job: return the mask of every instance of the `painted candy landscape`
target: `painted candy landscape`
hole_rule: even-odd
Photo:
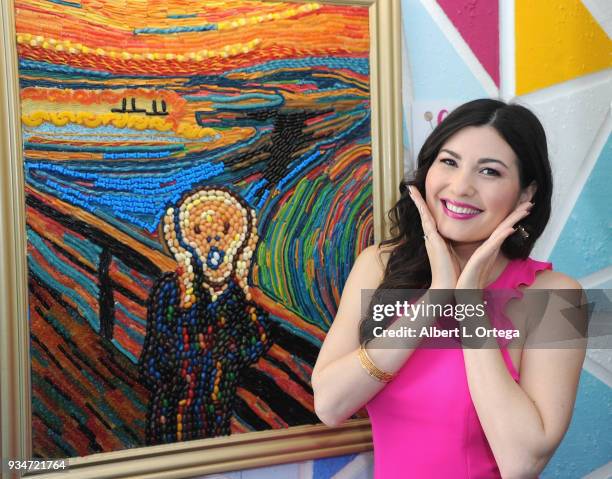
[[[26,190],[32,373],[33,451],[38,457],[71,457],[141,446],[317,423],[309,379],[322,340],[335,314],[342,288],[356,254],[373,241],[368,12],[366,7],[264,1],[95,0],[15,0]]]

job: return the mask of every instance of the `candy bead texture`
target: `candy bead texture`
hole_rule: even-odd
[[[253,212],[230,192],[217,189],[213,191],[203,189],[186,197],[178,207],[169,207],[164,221],[164,238],[169,248],[174,250],[178,266],[176,271],[162,276],[156,284],[147,302],[147,331],[143,350],[139,363],[141,377],[151,393],[147,414],[146,442],[151,445],[230,434],[230,423],[241,372],[259,359],[271,347],[269,314],[247,298],[248,288],[245,275],[252,255],[252,246],[257,238]],[[227,257],[232,257],[233,261],[223,261]]]
[[[247,406],[241,426],[256,430],[315,422],[307,376],[316,346],[292,341],[285,362],[268,356],[252,371],[238,368],[239,361],[254,363],[270,340],[268,318],[263,311],[245,309],[251,302],[250,281],[256,282],[272,312],[272,300],[314,323],[315,329],[301,330],[299,320],[274,313],[288,328],[279,331],[278,343],[323,332],[331,321],[337,286],[347,277],[347,259],[372,240],[368,7],[309,3],[244,1],[224,2],[145,1],[14,0],[27,206],[32,368],[32,452],[38,457],[72,457],[142,446],[148,419],[151,441],[166,442],[201,437],[201,431],[231,415],[231,403],[225,409],[213,401],[226,401],[233,383],[254,394],[254,377],[271,385]],[[140,254],[162,250],[177,261],[173,276],[164,280],[155,264],[141,261]],[[215,308],[230,299],[230,287],[236,286],[233,317]],[[233,338],[230,329],[244,321],[245,338]],[[106,229],[127,233],[110,237],[103,234]],[[266,239],[258,243],[257,220]],[[133,374],[135,362],[144,374]],[[239,200],[225,185],[240,192]],[[321,288],[309,288],[316,278]],[[164,273],[172,263],[164,261]]]

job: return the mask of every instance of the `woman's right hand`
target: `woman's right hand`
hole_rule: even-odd
[[[458,262],[450,247],[446,241],[439,233],[434,219],[425,202],[417,188],[412,185],[408,186],[409,193],[416,206],[420,216],[423,231],[425,236],[424,240],[431,267],[432,277],[431,289],[455,289],[461,270]]]

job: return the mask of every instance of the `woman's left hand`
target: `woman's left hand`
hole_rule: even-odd
[[[514,225],[527,216],[528,216],[533,205],[531,202],[525,202],[518,205],[516,209],[506,217],[506,219],[500,223],[487,240],[475,250],[465,265],[458,279],[456,289],[484,289],[487,285],[487,281],[500,249],[505,239],[515,232]]]

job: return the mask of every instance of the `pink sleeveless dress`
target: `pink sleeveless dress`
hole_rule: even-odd
[[[462,349],[458,347],[447,349],[417,349],[408,359],[395,378],[380,391],[366,406],[372,425],[374,452],[374,474],[376,479],[422,478],[485,479],[501,477],[499,470],[479,420],[469,392]],[[502,307],[513,297],[522,298],[522,293],[517,289],[519,285],[532,285],[538,271],[552,268],[552,264],[529,259],[523,260],[512,260],[494,282],[485,289],[503,289]],[[500,338],[500,349],[510,374],[518,382],[519,378],[506,347],[509,342]],[[494,327],[507,329],[512,326],[510,320],[503,314],[494,314],[489,315]]]

